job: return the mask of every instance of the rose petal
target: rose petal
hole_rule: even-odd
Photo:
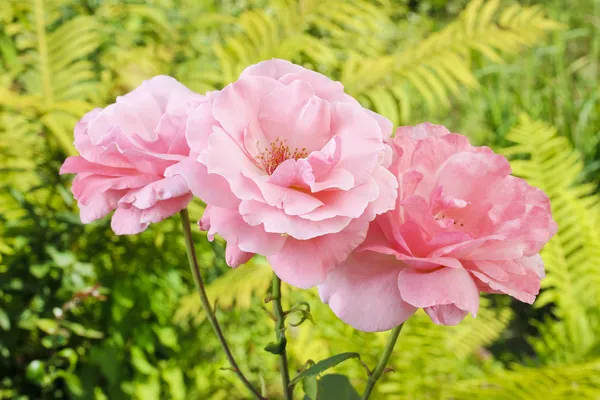
[[[369,332],[384,331],[399,325],[406,320],[415,312],[416,308],[405,302],[400,295],[397,283],[402,264],[393,258],[379,255],[369,252],[365,252],[350,257],[336,269],[330,273],[325,281],[319,287],[319,293],[323,302],[329,305],[334,313],[343,321],[357,329]]]

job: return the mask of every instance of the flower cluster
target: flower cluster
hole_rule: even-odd
[[[255,254],[264,255],[280,279],[300,288],[318,287],[321,297],[344,322],[364,331],[387,330],[403,322],[419,308],[423,308],[435,323],[452,325],[477,312],[480,292],[505,293],[530,304],[536,297],[545,271],[538,252],[556,231],[546,194],[512,175],[507,160],[486,147],[472,147],[465,137],[431,124],[399,128],[392,139],[393,127],[387,119],[365,108],[345,92],[340,83],[289,62],[274,59],[247,68],[235,83],[201,97],[171,78],[158,76],[104,109],[95,109],[82,118],[75,130],[75,144],[81,155],[67,159],[61,173],[78,173],[72,186],[85,224],[115,211],[111,223],[116,234],[134,234],[186,207],[195,195],[208,205],[199,224],[211,240],[216,233],[227,241],[226,261],[232,268],[243,264]]]

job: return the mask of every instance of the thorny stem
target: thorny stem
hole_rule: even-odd
[[[211,325],[224,351],[233,371],[252,394],[254,398],[261,400],[266,400],[253,386],[243,374],[237,364],[231,352],[217,320],[206,293],[205,287],[197,260],[190,225],[189,215],[187,209],[183,209],[180,214],[189,264],[199,293],[202,306]]]
[[[380,378],[384,371],[392,353],[397,340],[402,328],[403,324],[401,324],[392,330],[390,336],[386,345],[383,353],[375,369],[370,375],[364,392],[361,400],[367,400],[371,394],[373,390],[375,385]]]
[[[280,370],[283,389],[284,399],[289,400],[293,399],[293,388],[290,387],[290,381],[287,356],[286,351],[285,324],[285,315],[281,303],[281,281],[277,275],[273,273],[272,288],[272,293],[271,293],[273,305],[273,310],[276,317],[276,321],[275,330],[277,342],[282,344],[279,355],[280,363]]]

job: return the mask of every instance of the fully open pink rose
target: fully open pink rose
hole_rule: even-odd
[[[523,302],[532,303],[538,293],[544,270],[539,252],[556,231],[557,227],[551,216],[549,199],[542,191],[530,186],[523,180],[512,176],[508,160],[486,147],[472,147],[465,136],[452,134],[442,126],[423,124],[414,127],[401,127],[393,141],[396,150],[392,169],[399,181],[397,205],[395,209],[378,217],[371,225],[366,241],[318,287],[321,297],[341,319],[360,330],[369,331],[387,330],[402,323],[419,308],[423,308],[436,324],[457,325],[469,312],[474,315],[478,312],[480,292],[508,294]]]
[[[389,121],[363,108],[356,100],[344,93],[343,86],[320,74],[282,60],[271,60],[246,68],[238,81],[217,92],[208,93],[207,102],[200,105],[187,122],[187,140],[195,155],[192,161],[177,168],[197,196],[209,204],[201,223],[201,228],[209,231],[209,239],[216,232],[227,240],[227,262],[234,267],[246,261],[255,253],[265,255],[279,277],[290,284],[306,288],[318,284],[365,239],[369,223],[375,216],[394,208],[397,192],[397,181],[386,167],[390,165],[392,149],[383,140],[391,135],[392,126]]]
[[[136,234],[146,229],[150,223],[158,222],[185,208],[193,196],[183,178],[169,175],[169,169],[186,159],[190,152],[185,137],[185,125],[188,111],[195,109],[205,98],[192,92],[174,79],[166,76],[157,76],[124,96],[117,98],[116,102],[103,109],[95,109],[85,115],[75,128],[75,146],[81,155],[67,158],[60,172],[77,174],[73,182],[72,191],[78,203],[82,222],[87,223],[105,216],[116,208],[112,221],[112,229],[118,234]]]

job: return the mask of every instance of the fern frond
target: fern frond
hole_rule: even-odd
[[[485,347],[498,339],[507,326],[512,316],[511,310],[506,307],[492,308],[486,299],[482,298],[480,311],[476,319],[468,318],[456,327],[439,326],[434,324],[424,312],[420,311],[409,319],[406,323],[389,364],[394,371],[388,380],[380,383],[377,389],[383,398],[447,398],[440,395],[446,388],[458,379],[468,379],[485,375],[485,365],[490,357]],[[358,331],[338,319],[327,306],[322,304],[315,291],[301,291],[302,298],[310,303],[315,325],[305,324],[295,329],[290,329],[288,347],[290,356],[296,359],[300,365],[308,359],[317,360],[345,351],[359,351],[364,362],[371,366],[375,364],[387,340],[388,332],[368,333]],[[340,372],[346,374],[352,378],[357,387],[361,387],[366,379],[364,371],[359,364],[347,363],[337,367]],[[414,393],[419,393],[419,397],[414,397]]]
[[[229,271],[211,283],[207,288],[207,294],[211,301],[218,301],[219,309],[226,309],[230,308],[235,304],[238,309],[245,310],[249,309],[251,305],[253,295],[262,295],[266,293],[271,281],[273,272],[267,262],[261,257],[256,256],[244,265],[239,267],[234,271]],[[173,320],[178,323],[192,318],[197,323],[201,322],[205,317],[197,293],[192,293],[182,298],[178,311]],[[287,293],[289,287],[286,285],[282,286],[283,293]],[[207,263],[201,262],[201,266]]]
[[[349,93],[360,99],[364,105],[371,106],[397,124],[410,119],[408,111],[415,103],[413,97],[420,98],[430,111],[449,106],[451,97],[459,92],[461,87],[474,88],[479,84],[472,71],[471,54],[479,53],[493,62],[504,62],[508,57],[540,42],[548,31],[559,29],[561,25],[543,16],[538,7],[523,7],[516,4],[502,11],[499,0],[490,0],[484,4],[482,0],[474,0],[465,9],[458,20],[426,38],[416,46],[405,48],[391,55],[368,59],[349,58],[344,65],[341,80]]]
[[[394,32],[394,27],[389,17],[391,5],[378,5],[365,1],[356,1],[350,2],[342,0],[332,0],[326,1],[318,0],[304,1],[300,10],[310,30],[313,26],[321,35],[328,44],[337,49],[348,49],[348,43],[352,43],[352,52],[367,57],[378,56],[385,52],[389,42],[389,32]]]
[[[508,371],[504,371],[493,376],[460,383],[452,387],[452,399],[460,399],[484,398],[491,400],[512,400],[516,399],[525,400],[549,399],[556,400],[585,399],[595,399],[600,398],[600,358],[586,363],[577,363],[555,366],[548,366],[533,368],[517,366]]]
[[[318,64],[333,65],[336,60],[333,50],[325,45],[319,40],[304,33],[305,28],[292,8],[284,8],[272,14],[264,10],[251,10],[243,12],[234,24],[239,31],[233,34],[225,35],[222,41],[213,44],[212,51],[218,63],[210,65],[197,61],[196,72],[193,68],[185,69],[186,75],[178,75],[182,80],[193,88],[218,88],[236,80],[242,70],[250,65],[266,59],[275,58],[280,58],[297,61],[302,54],[312,57]]]
[[[36,164],[34,160],[38,159],[43,146],[39,138],[39,133],[42,129],[41,123],[32,120],[22,113],[15,113],[3,110],[0,114],[0,218],[9,221],[15,221],[25,212],[16,201],[11,193],[11,189],[25,194],[33,187],[37,186],[41,183],[41,179],[36,173]]]
[[[32,60],[32,66],[21,77],[25,93],[21,93],[4,88],[0,88],[0,104],[10,109],[34,111],[34,117],[38,117],[48,131],[53,134],[57,141],[67,154],[72,155],[76,153],[72,145],[72,128],[77,119],[92,108],[85,100],[93,98],[99,87],[94,66],[88,59],[102,44],[98,23],[93,16],[77,16],[62,24],[48,34],[47,28],[50,23],[57,19],[62,1],[49,3],[42,0],[32,0],[29,4],[33,13],[37,55]]]
[[[348,43],[353,43],[353,52],[364,55],[381,53],[387,45],[384,35],[387,27],[391,29],[391,23],[387,14],[366,0],[351,2],[336,0],[298,2],[289,0],[273,1],[273,8],[246,10],[229,24],[225,23],[220,28],[222,40],[212,45],[212,53],[182,67],[176,76],[195,90],[202,91],[221,87],[236,80],[242,70],[250,65],[266,59],[281,58],[300,63],[308,62],[324,73],[333,73],[338,66],[339,52],[348,48]],[[316,29],[319,33],[318,37],[311,32]]]
[[[553,216],[559,227],[558,232],[541,253],[548,276],[542,281],[542,291],[535,304],[538,308],[553,303],[555,315],[563,322],[565,326],[556,325],[555,329],[560,329],[563,335],[555,337],[564,341],[554,354],[549,347],[546,357],[563,359],[583,354],[600,339],[593,317],[600,305],[600,218],[600,197],[593,193],[593,186],[578,183],[583,170],[581,156],[573,147],[566,138],[559,136],[554,128],[542,122],[531,120],[527,115],[521,115],[519,124],[507,134],[506,139],[516,144],[501,151],[508,156],[521,156],[512,161],[513,172],[546,192],[551,200]],[[560,332],[554,331],[541,336],[543,341]]]
[[[381,385],[379,391],[386,398],[391,397],[411,398],[415,393],[424,393],[423,398],[449,398],[446,393],[454,382],[486,375],[486,365],[492,361],[492,355],[484,348],[500,338],[512,317],[512,312],[507,306],[491,307],[487,299],[482,298],[480,311],[476,318],[468,318],[460,324],[452,327],[435,325],[424,312],[419,312],[407,322],[406,330],[396,350],[397,354],[392,361],[391,366],[401,376],[406,375],[415,376],[414,371],[419,371],[420,378],[411,378],[407,383],[403,380],[391,380]]]

